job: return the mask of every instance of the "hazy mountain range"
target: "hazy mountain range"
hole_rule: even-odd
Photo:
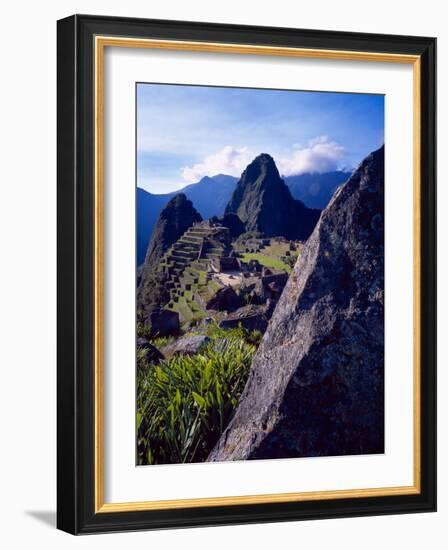
[[[171,193],[158,195],[150,193],[142,188],[137,187],[136,205],[137,209],[137,265],[141,265],[144,260],[155,222],[165,205],[177,194],[184,193],[205,220],[213,216],[221,216],[229,203],[236,188],[239,179],[222,173],[212,177],[205,176],[198,182]],[[325,208],[337,187],[348,179],[351,173],[346,171],[333,171],[321,174],[305,174],[287,177],[283,178],[293,198],[299,200],[307,207],[321,209]]]

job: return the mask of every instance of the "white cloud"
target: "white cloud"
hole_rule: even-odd
[[[203,162],[191,166],[187,166],[181,169],[182,176],[187,182],[192,183],[199,181],[203,176],[213,176],[221,173],[238,177],[254,157],[254,156],[247,147],[237,148],[230,146],[225,146],[223,149],[214,154],[207,156]]]
[[[277,163],[280,173],[285,176],[307,173],[322,173],[339,169],[344,153],[344,147],[333,141],[329,141],[328,136],[320,136],[308,142],[308,146],[304,148],[298,148],[293,151],[291,158],[280,158]]]
[[[281,175],[286,176],[307,173],[322,173],[339,169],[345,153],[344,147],[334,141],[330,141],[327,136],[319,136],[309,141],[306,147],[294,144],[291,154],[283,156],[273,156]],[[255,152],[247,147],[238,148],[228,145],[219,151],[206,157],[203,162],[190,166],[186,166],[181,169],[181,174],[184,180],[189,183],[195,183],[205,176],[213,176],[221,173],[238,177],[259,152]]]

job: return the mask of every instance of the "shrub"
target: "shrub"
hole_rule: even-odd
[[[226,331],[226,338],[212,341],[200,354],[175,356],[158,364],[138,369],[137,380],[137,451],[139,464],[156,464],[200,462],[205,460],[231,419],[247,379],[251,362],[256,346],[248,343],[239,337],[229,337],[229,331]]]
[[[252,344],[256,346],[260,343],[262,337],[262,333],[256,330],[255,331],[251,331],[244,329],[240,322],[238,327],[232,328],[220,328],[216,322],[212,322],[207,326],[206,331],[206,335],[214,339],[239,339],[244,341],[249,344]]]

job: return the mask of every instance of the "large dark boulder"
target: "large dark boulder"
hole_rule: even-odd
[[[174,355],[193,355],[198,353],[204,349],[211,341],[209,337],[205,335],[197,334],[199,335],[192,335],[183,337],[163,348],[162,351],[165,357],[170,357]]]
[[[277,300],[279,299],[288,279],[287,273],[277,273],[263,276],[258,280],[250,294],[250,303],[255,304],[264,304],[268,299]]]
[[[164,309],[156,308],[149,313],[147,323],[151,337],[177,335],[180,330],[179,314],[176,312]]]
[[[267,308],[265,307],[258,307],[254,305],[248,305],[250,306],[245,306],[230,314],[220,321],[218,327],[225,329],[229,329],[241,327],[242,328],[249,331],[258,331],[263,333],[266,329],[268,325]]]
[[[337,190],[298,260],[272,316],[268,329],[254,358],[248,381],[233,419],[208,458],[213,461],[384,453],[384,151],[383,147],[367,157],[344,186]]]
[[[206,303],[206,310],[227,311],[233,311],[239,308],[243,305],[243,300],[240,296],[236,294],[235,290],[231,286],[227,286],[219,289]]]
[[[294,200],[288,187],[280,176],[274,161],[270,155],[263,153],[255,158],[245,169],[225,210],[225,215],[236,214],[245,226],[246,232],[258,232],[268,237],[283,236],[289,239],[295,239],[306,240],[314,229],[320,214],[320,210],[307,208],[301,201]]]

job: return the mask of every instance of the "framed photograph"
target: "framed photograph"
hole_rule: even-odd
[[[436,42],[433,38],[74,15],[58,23],[58,527],[72,534],[433,511],[436,506],[436,404],[435,65]]]

